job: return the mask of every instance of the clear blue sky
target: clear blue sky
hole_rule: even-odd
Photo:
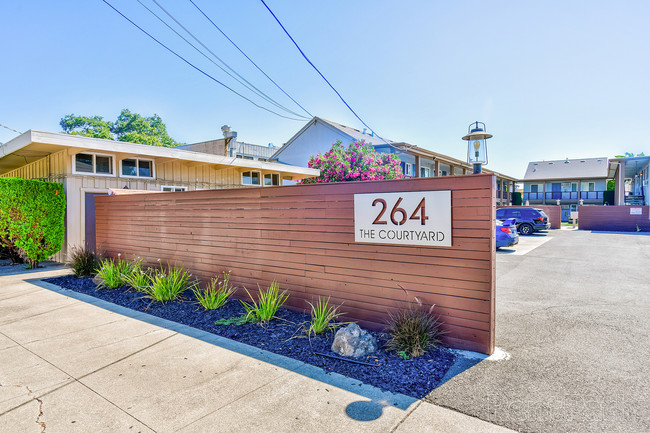
[[[650,152],[647,130],[650,117],[650,1],[413,1],[294,1],[266,0],[269,5],[310,58],[372,129],[385,138],[404,141],[461,159],[466,157],[465,143],[460,138],[473,120],[484,121],[494,138],[489,141],[489,168],[518,177],[523,176],[528,160],[610,156],[624,152]],[[228,122],[243,141],[260,144],[285,142],[306,123],[283,119],[256,108],[184,64],[124,20],[100,0],[0,2],[0,123],[22,131],[30,129],[61,131],[58,122],[66,114],[100,115],[113,121],[123,107],[145,115],[160,114],[174,139],[188,143],[221,137],[220,126]],[[304,60],[259,0],[223,1],[194,0],[250,56],[312,114],[359,129],[364,127]],[[158,0],[206,45],[250,81],[288,107],[297,108],[241,56],[187,0]],[[128,16],[209,73],[243,93],[250,94],[170,32],[134,0],[108,0]],[[0,127],[0,143],[16,135]],[[151,0],[140,0],[155,10]]]

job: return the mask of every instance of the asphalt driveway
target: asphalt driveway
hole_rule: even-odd
[[[524,254],[497,253],[497,298],[496,345],[505,351],[500,362],[485,360],[450,380],[427,397],[428,401],[514,429],[533,432],[650,432],[650,371],[648,361],[650,351],[650,236],[642,234],[616,234],[561,230],[546,233],[547,241],[531,240],[539,245]],[[522,236],[521,244],[524,248],[528,239]]]

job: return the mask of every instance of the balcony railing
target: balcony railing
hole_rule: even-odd
[[[545,195],[547,201],[560,200],[565,201],[569,201],[573,200],[576,201],[580,199],[585,200],[603,200],[604,191],[574,191],[570,192],[524,192],[522,199],[530,201],[542,201]]]

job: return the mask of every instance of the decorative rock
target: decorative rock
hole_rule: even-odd
[[[342,356],[357,358],[365,356],[377,350],[377,343],[375,338],[366,331],[361,329],[356,323],[352,323],[347,326],[339,329],[336,333],[331,349],[336,353]]]

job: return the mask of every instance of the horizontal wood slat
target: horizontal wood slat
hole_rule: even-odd
[[[580,230],[614,231],[635,232],[638,230],[645,231],[650,231],[649,206],[590,206],[586,205],[578,207],[578,224]],[[641,214],[632,214],[631,212],[639,212],[640,209]],[[636,209],[635,211],[631,211],[631,209]]]
[[[319,296],[330,297],[346,314],[345,319],[357,321],[363,326],[378,329],[383,327],[388,313],[404,306],[416,296],[426,305],[435,304],[446,331],[445,343],[453,347],[492,353],[494,346],[495,247],[494,243],[495,179],[491,174],[391,181],[339,183],[266,188],[247,188],[143,195],[128,195],[96,197],[96,235],[98,248],[112,256],[140,257],[151,266],[158,261],[183,263],[195,276],[205,280],[224,271],[232,270],[232,282],[256,293],[257,285],[266,286],[274,279],[291,294],[288,307],[306,311],[309,302]],[[354,243],[354,194],[451,190],[452,204],[452,247],[435,247]]]

